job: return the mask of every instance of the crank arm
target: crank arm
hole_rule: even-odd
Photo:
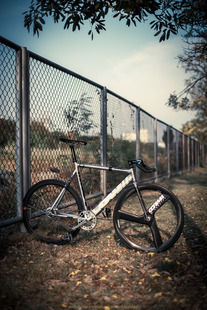
[[[78,224],[71,229],[71,231],[75,231],[75,230],[83,225],[88,221],[86,220],[82,220],[84,221],[80,221],[82,222]]]

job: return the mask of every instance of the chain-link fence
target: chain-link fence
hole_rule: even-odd
[[[7,45],[4,41],[0,43],[0,221],[2,221],[13,218],[21,218],[21,214],[19,214],[20,206],[20,174],[20,138],[19,134],[20,124],[20,110],[18,92],[19,83],[18,78],[19,71],[18,70],[18,52],[20,48],[13,44]]]
[[[206,161],[206,147],[198,142],[160,121],[132,103],[102,86],[33,53],[0,37],[0,132],[0,227],[20,221],[22,217],[22,199],[30,186],[43,179],[52,178],[67,180],[73,169],[70,151],[67,146],[59,141],[59,137],[67,137],[73,139],[81,139],[88,142],[86,146],[82,146],[77,149],[78,158],[80,162],[127,168],[129,159],[143,158],[149,166],[154,166],[158,169],[156,173],[148,175],[148,179],[154,179],[161,176],[167,176],[197,167],[202,161]],[[83,168],[81,172],[86,195],[91,197],[95,193],[105,193],[120,181],[122,174]],[[137,177],[142,181],[147,176],[137,171]]]

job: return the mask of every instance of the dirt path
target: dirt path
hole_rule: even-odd
[[[183,234],[174,247],[168,251],[160,254],[133,252],[119,245],[114,234],[112,221],[101,221],[95,230],[89,233],[86,239],[83,233],[79,234],[73,245],[59,246],[47,245],[36,240],[28,234],[14,234],[1,240],[0,269],[0,304],[5,309],[29,309],[102,309],[106,310],[117,309],[184,309],[195,310],[206,309],[207,299],[207,167],[161,182],[163,184],[173,190],[183,204],[185,212],[185,224]]]

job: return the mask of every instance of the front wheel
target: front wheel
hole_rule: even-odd
[[[78,229],[71,231],[72,227],[77,226],[77,221],[71,218],[63,217],[58,216],[58,212],[64,215],[71,214],[71,213],[77,215],[83,210],[82,202],[81,202],[80,198],[76,192],[72,187],[68,186],[64,195],[58,206],[57,216],[52,215],[52,213],[48,211],[48,208],[52,206],[57,197],[64,187],[65,183],[61,181],[52,179],[48,180],[41,181],[36,184],[30,188],[26,195],[24,199],[23,206],[23,217],[25,225],[29,232],[33,233],[42,241],[49,243],[60,244],[64,244],[77,235],[80,229]]]
[[[138,186],[138,190],[147,212],[147,219],[141,206],[137,191],[134,186],[130,186],[120,197],[116,204],[113,217],[114,227],[117,234],[120,239],[127,247],[136,250],[159,252],[169,249],[178,239],[183,229],[184,221],[184,213],[181,204],[175,195],[167,189],[159,185],[153,184],[143,184]]]

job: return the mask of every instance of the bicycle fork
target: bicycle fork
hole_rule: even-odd
[[[146,221],[149,222],[151,219],[152,218],[148,215],[146,207],[144,201],[140,192],[138,188],[137,182],[135,180],[134,184],[137,194],[139,200],[141,205],[142,211],[143,209],[144,216]]]
[[[146,221],[149,222],[151,221],[156,211],[165,203],[169,200],[169,196],[164,194],[160,195],[158,199],[150,206],[148,210],[147,209],[144,201],[140,192],[138,188],[137,182],[134,182],[134,184],[137,194],[139,200],[143,211],[145,216]]]

